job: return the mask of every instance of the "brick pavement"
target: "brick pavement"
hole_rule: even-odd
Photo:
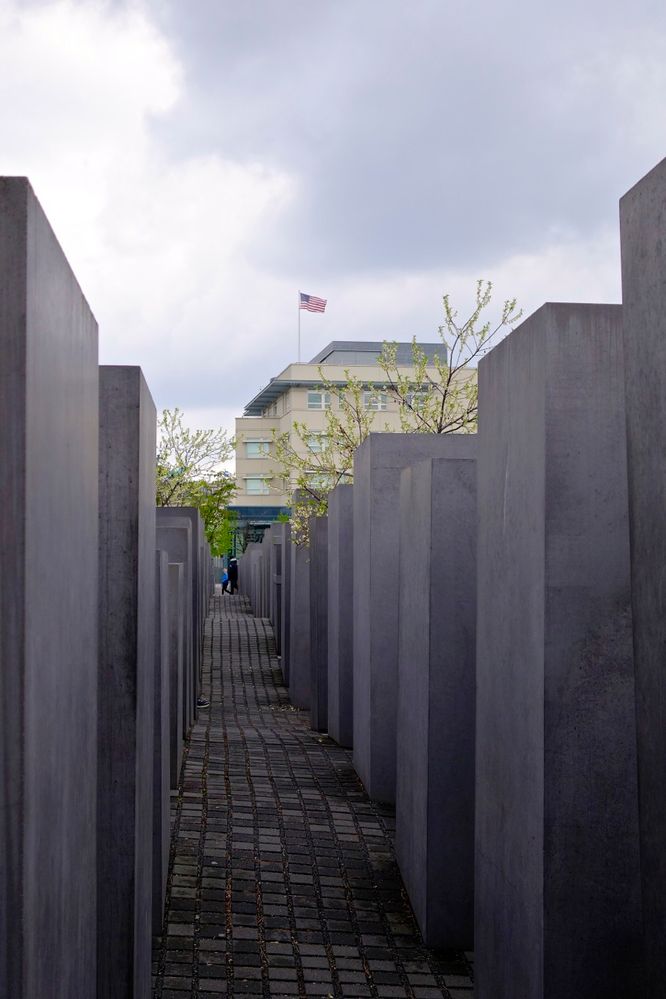
[[[292,709],[281,677],[269,622],[252,617],[243,597],[214,596],[206,626],[203,689],[211,697],[211,709],[202,711],[185,751],[179,793],[172,806],[172,843],[164,936],[154,943],[155,998],[163,999],[224,995],[249,997],[298,996],[400,999],[472,998],[470,967],[463,955],[435,953],[423,947],[395,862],[391,839],[393,825],[392,812],[369,801],[353,769],[350,753],[308,728],[308,714]]]

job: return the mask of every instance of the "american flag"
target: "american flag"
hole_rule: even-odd
[[[327,300],[311,295],[300,293],[300,309],[304,309],[313,312],[324,312],[327,302]]]

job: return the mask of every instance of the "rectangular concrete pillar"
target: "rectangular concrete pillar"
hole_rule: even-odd
[[[310,554],[307,546],[291,543],[290,590],[290,638],[289,661],[289,697],[294,706],[310,710],[310,586],[309,582],[310,566]]]
[[[176,790],[178,786],[182,757],[183,731],[183,696],[184,692],[183,675],[183,666],[185,654],[185,575],[183,562],[170,562],[168,567],[169,577],[169,607],[168,611],[169,631],[169,664],[170,686],[169,704],[170,712],[170,790]]]
[[[202,604],[200,562],[201,558],[201,546],[203,535],[203,527],[201,515],[198,509],[194,507],[174,507],[159,507],[160,526],[166,526],[169,519],[186,517],[191,522],[192,559],[191,563],[192,597],[192,618],[193,622],[192,637],[193,670],[192,677],[192,703],[195,719],[197,716],[197,701],[200,695],[203,636],[203,624],[205,609]]]
[[[353,630],[354,656],[354,767],[372,799],[391,803],[395,801],[396,771],[396,731],[398,636],[398,596],[400,577],[398,538],[400,473],[403,468],[425,458],[448,455],[451,447],[460,449],[460,455],[466,454],[465,435],[375,433],[370,435],[356,451],[354,462],[354,607]]]
[[[453,456],[420,462],[401,472],[400,517],[399,640],[397,731],[396,849],[400,871],[427,947],[455,950],[473,949],[474,925],[474,780],[476,579],[476,435],[466,435],[467,454],[465,458],[449,434]]]
[[[280,651],[282,676],[287,686],[289,681],[290,635],[290,611],[291,551],[291,523],[283,523],[280,525],[282,542],[281,546],[282,558],[281,562],[282,576],[280,618],[281,647]]]
[[[631,636],[622,319],[620,306],[546,304],[480,362],[479,372],[477,718],[475,995],[480,999],[571,999],[615,999],[644,995],[640,966],[641,904],[639,866],[634,677]]]
[[[281,625],[282,589],[282,524],[274,524],[270,530],[271,555],[270,574],[270,618],[274,633],[276,654],[281,655],[282,640]]]
[[[166,516],[162,513],[163,508],[157,508],[156,514],[157,520],[156,542],[161,549],[167,552],[169,561],[183,564],[183,587],[184,603],[182,607],[184,644],[183,663],[182,718],[183,734],[188,733],[194,721],[195,713],[194,695],[195,687],[194,673],[195,633],[192,564],[192,526],[190,518]]]
[[[0,178],[0,569],[0,995],[20,999],[48,996],[58,999],[96,995],[96,855],[97,597],[98,411],[97,324],[29,183],[25,178]]]
[[[157,936],[161,934],[168,870],[170,835],[170,687],[169,594],[168,555],[166,551],[158,550],[156,556],[155,669],[153,786],[153,934]]]
[[[351,748],[353,742],[353,486],[344,484],[337,486],[329,495],[328,504],[328,733],[339,745]]]
[[[326,731],[328,723],[328,517],[311,517],[309,521],[310,551],[310,696],[310,725],[316,731]]]
[[[140,368],[105,366],[100,368],[100,448],[99,547],[100,567],[99,622],[100,631],[98,763],[98,999],[141,998],[150,993],[151,972],[154,710],[155,636],[155,480],[156,410]]]
[[[666,289],[664,285],[664,248],[666,244],[666,163],[665,159],[624,196],[620,203],[630,523],[635,663],[636,667],[642,877],[647,981],[645,994],[661,999],[666,996],[666,801],[666,675],[663,662],[666,645],[666,616],[664,604],[666,589],[666,527],[663,514],[666,494],[666,464],[664,460],[666,428]]]

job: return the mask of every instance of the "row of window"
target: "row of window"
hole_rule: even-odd
[[[268,495],[270,492],[270,477],[245,477],[245,490],[247,495]],[[311,472],[308,476],[308,484],[314,488],[325,487],[329,481],[326,473]]]
[[[366,410],[379,411],[385,411],[388,406],[388,398],[386,393],[373,391],[363,391],[363,405]],[[331,408],[331,394],[326,391],[308,391],[307,396],[307,408],[310,410],[326,410]]]
[[[260,459],[270,457],[270,441],[245,441],[245,457],[249,459]],[[312,434],[308,435],[305,441],[308,450],[312,453],[320,453],[325,449],[328,439],[325,434],[313,432]]]

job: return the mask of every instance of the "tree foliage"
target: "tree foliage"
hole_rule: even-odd
[[[201,513],[207,537],[214,555],[220,555],[229,550],[235,517],[227,507],[235,492],[235,478],[220,466],[233,455],[233,441],[223,429],[191,430],[183,425],[183,413],[177,408],[173,410],[164,409],[158,421],[158,443],[156,473],[156,501],[158,506],[195,506]]]
[[[490,320],[486,315],[492,299],[492,282],[478,280],[474,309],[464,321],[460,321],[447,293],[443,298],[444,323],[437,329],[443,348],[441,356],[429,359],[413,337],[411,366],[398,364],[398,344],[385,342],[378,363],[385,377],[385,385],[369,388],[346,369],[344,386],[328,380],[320,366],[321,389],[337,400],[338,408],[325,410],[326,428],[321,436],[301,422],[294,422],[292,431],[274,435],[276,461],[280,464],[286,489],[295,492],[292,507],[292,535],[297,543],[308,543],[308,517],[327,514],[329,492],[342,482],[353,482],[353,454],[371,431],[394,429],[386,424],[378,426],[377,410],[366,408],[364,392],[385,393],[397,401],[402,432],[442,433],[475,433],[478,413],[478,389],[476,363],[503,334],[511,330],[522,314],[515,299],[505,301],[498,317]]]

